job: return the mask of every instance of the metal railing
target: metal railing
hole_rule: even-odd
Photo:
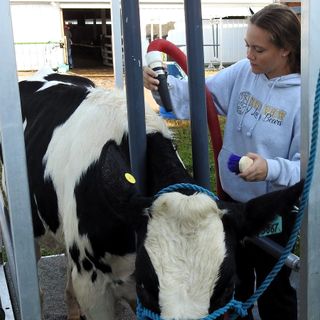
[[[0,68],[2,70],[0,74],[0,86],[2,91],[0,97],[0,127],[3,161],[6,184],[6,188],[8,199],[8,215],[4,210],[0,210],[0,220],[3,238],[5,244],[8,260],[7,264],[12,278],[14,294],[17,299],[19,308],[17,316],[24,320],[41,320],[39,289],[38,283],[31,214],[27,173],[24,140],[19,96],[11,18],[9,0],[4,0],[0,2],[0,11],[1,15],[0,24],[0,39],[1,45]],[[5,208],[2,203],[1,208]]]
[[[8,214],[2,204],[0,210],[0,222],[8,259],[8,264],[13,280],[13,289],[17,298],[19,309],[18,317],[24,320],[41,320],[40,304],[34,247],[25,153],[16,70],[9,0],[1,0],[0,5],[0,43],[1,47],[0,64],[1,71],[0,76],[0,129],[8,199]],[[304,261],[302,267],[302,275],[303,283],[300,295],[300,319],[317,320],[320,313],[320,306],[318,302],[320,279],[318,275],[319,265],[319,237],[316,237],[319,227],[319,219],[315,219],[315,213],[320,210],[314,206],[318,203],[319,195],[312,191],[309,204],[310,216],[306,216],[305,229],[310,236],[305,236],[302,242],[303,247],[308,248],[303,253]],[[304,39],[302,48],[305,55],[303,62],[303,98],[305,102],[302,112],[306,115],[303,119],[303,139],[308,140],[309,134],[308,124],[310,113],[307,106],[311,105],[312,87],[315,80],[313,69],[319,68],[319,61],[316,56],[319,46],[318,25],[314,25],[316,10],[319,6],[318,0],[306,0],[303,4],[305,8],[302,12],[303,26],[308,36]],[[132,47],[125,45],[128,103],[134,109],[133,103],[139,109],[142,117],[144,108],[142,78],[141,40],[132,42]],[[124,30],[125,44],[129,37],[136,39],[139,28],[135,29],[131,26],[139,26],[139,0],[126,1],[122,0],[123,21],[129,21],[127,26],[129,30]],[[194,30],[189,30],[190,34],[187,46],[189,54],[194,50],[194,55],[199,53],[199,45],[195,49],[191,38],[197,37]],[[199,64],[198,59],[188,61],[190,68],[203,70],[203,65]],[[200,1],[192,0],[185,0],[185,6],[200,6]],[[191,76],[202,85],[201,74],[196,72]],[[191,95],[199,95],[200,89],[191,87]],[[144,138],[137,134],[138,143],[144,148]],[[137,172],[143,167],[143,161],[137,160]],[[199,26],[199,21],[189,21],[189,26]],[[319,181],[319,166],[318,166],[315,180]],[[134,160],[136,150],[130,155]],[[3,303],[3,294],[0,290],[0,297]],[[136,89],[132,83],[137,83]],[[138,120],[133,117],[131,121]],[[309,148],[306,143],[305,149]]]

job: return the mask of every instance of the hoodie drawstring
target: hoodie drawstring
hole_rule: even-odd
[[[239,124],[237,128],[238,131],[241,131],[242,129],[243,122],[247,112],[246,108],[242,114]],[[250,88],[250,92],[254,91],[252,90],[251,89],[254,88],[256,83],[259,76],[260,75],[256,74],[253,82]],[[253,100],[253,97],[252,94],[248,102],[248,106],[250,106],[251,101]]]

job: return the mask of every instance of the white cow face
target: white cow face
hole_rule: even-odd
[[[302,190],[303,182],[292,187],[254,199],[245,204],[236,203],[216,202],[207,195],[199,193],[188,196],[177,192],[167,193],[156,199],[150,209],[150,218],[142,236],[142,242],[138,250],[136,264],[137,294],[143,306],[158,314],[164,319],[200,319],[229,302],[232,297],[236,274],[235,261],[236,248],[239,241],[246,236],[252,236],[258,233],[278,214],[289,214],[291,207],[297,202]]]

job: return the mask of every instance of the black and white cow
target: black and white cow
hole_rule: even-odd
[[[175,183],[193,183],[193,179],[188,175],[173,146],[171,134],[165,124],[150,108],[146,108],[147,154],[147,195],[140,195],[130,171],[126,101],[122,92],[96,88],[89,79],[55,74],[38,73],[29,80],[20,82],[20,88],[33,219],[35,236],[39,238],[48,232],[65,245],[68,261],[69,280],[67,290],[69,299],[74,294],[82,312],[88,320],[114,320],[114,301],[121,296],[135,300],[135,280],[138,296],[143,305],[166,319],[199,319],[228,302],[231,298],[235,280],[235,252],[237,242],[245,236],[254,235],[264,228],[274,217],[276,213],[285,214],[297,200],[303,184],[252,200],[245,204],[230,204],[214,200],[205,194],[187,190],[180,190],[152,198],[162,188]],[[73,309],[68,317],[78,316]]]

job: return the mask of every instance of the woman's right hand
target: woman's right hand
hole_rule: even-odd
[[[264,181],[266,178],[268,171],[268,165],[266,160],[258,154],[250,152],[246,154],[246,156],[252,159],[253,163],[246,169],[243,172],[239,174],[239,178],[240,177],[246,181],[251,182]]]
[[[156,79],[157,75],[157,73],[155,72],[150,68],[146,66],[144,67],[143,68],[143,77],[144,87],[150,90],[154,91],[158,90],[159,80]]]

